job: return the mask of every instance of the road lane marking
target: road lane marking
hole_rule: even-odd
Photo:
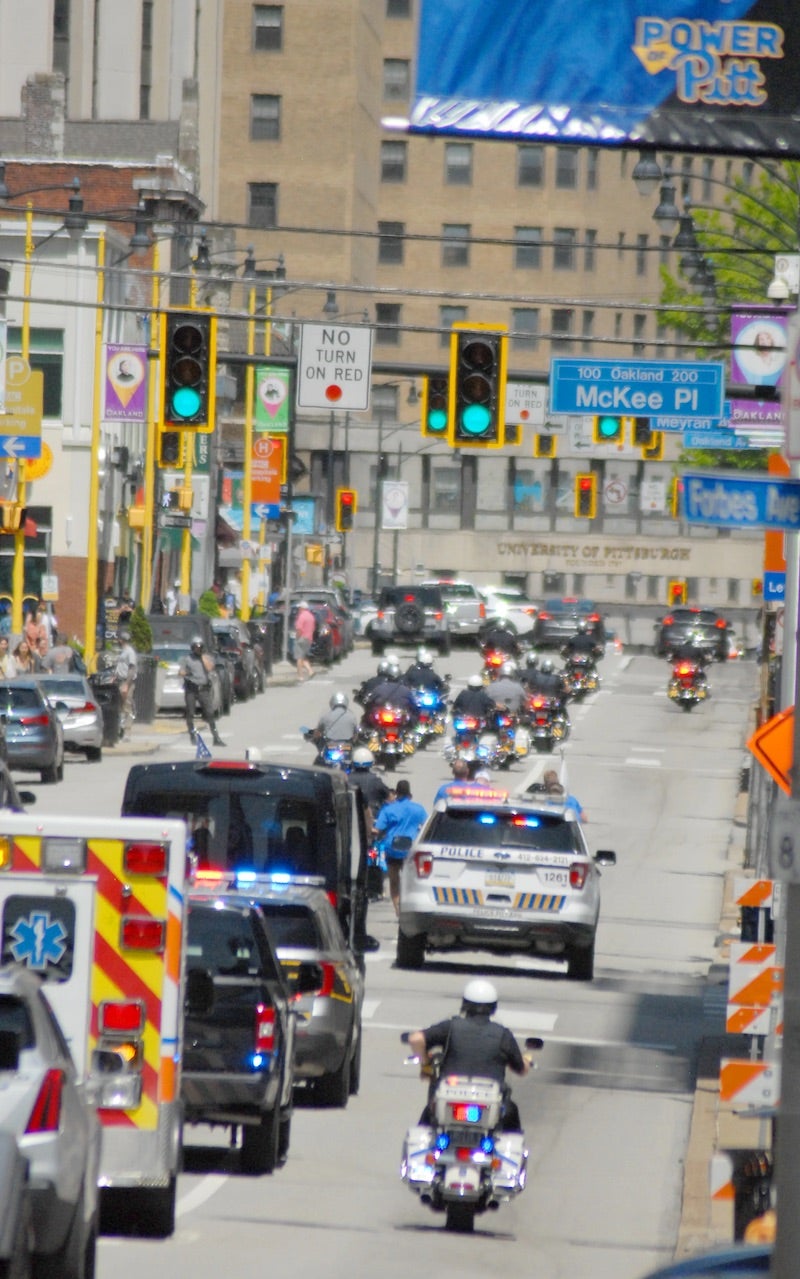
[[[661,760],[653,758],[637,758],[629,755],[623,762],[626,767],[661,767]]]
[[[188,1214],[200,1207],[217,1193],[230,1180],[227,1176],[216,1174],[210,1174],[203,1177],[201,1181],[184,1196],[178,1198],[175,1209],[176,1217],[180,1217]]]

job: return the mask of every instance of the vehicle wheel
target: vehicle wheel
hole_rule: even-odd
[[[355,1045],[352,1052],[350,1068],[349,1089],[349,1095],[356,1096],[360,1090],[361,1070],[362,1048],[362,1035],[360,1023],[357,1030],[357,1037]]]
[[[568,948],[567,953],[568,968],[567,975],[570,980],[579,981],[591,981],[594,975],[595,939],[593,938],[591,944],[587,947],[572,946]]]
[[[323,1106],[331,1108],[346,1108],[350,1092],[350,1087],[352,1052],[345,1052],[341,1065],[338,1069],[323,1076],[316,1081],[314,1088],[315,1099]]]
[[[384,643],[373,640],[371,645],[372,656],[382,657],[385,650]]]
[[[87,747],[85,753],[87,761],[92,762],[100,762],[102,759],[102,747]]]
[[[143,1233],[152,1238],[169,1238],[175,1231],[176,1177],[173,1176],[167,1186],[139,1191],[136,1196],[136,1205],[139,1210],[137,1220],[145,1223]]]
[[[280,1118],[277,1109],[263,1114],[260,1123],[253,1125],[244,1125],[242,1129],[241,1168],[243,1172],[250,1175],[271,1174],[277,1165],[279,1158]]]
[[[472,1233],[474,1228],[475,1210],[472,1205],[460,1203],[452,1203],[447,1205],[446,1214],[446,1229],[451,1232],[462,1233]]]
[[[44,784],[54,784],[59,780],[58,773],[58,768],[56,764],[53,764],[41,770],[41,782]]]
[[[691,712],[695,703],[691,700],[684,700],[681,702],[681,706],[684,712]]]
[[[63,755],[59,763],[56,767],[56,780],[59,782],[63,781],[64,775],[64,758]]]
[[[291,1109],[288,1114],[283,1115],[280,1122],[279,1131],[278,1154],[278,1163],[283,1164],[287,1160],[290,1144],[292,1114]]]
[[[396,956],[396,964],[398,968],[409,970],[418,970],[424,965],[425,945],[425,934],[420,934],[410,937],[398,929]]]

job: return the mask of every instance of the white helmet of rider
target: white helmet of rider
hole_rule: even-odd
[[[352,764],[354,768],[370,768],[374,763],[374,756],[370,750],[363,746],[355,749],[352,754]]]
[[[467,982],[462,995],[462,1011],[469,1013],[487,1013],[491,1015],[497,1010],[498,994],[493,984],[484,978],[474,978]]]
[[[585,633],[588,629],[588,623],[585,618],[580,618],[577,624],[577,631],[580,633]]]
[[[432,654],[428,650],[422,649],[418,655],[418,663],[425,667],[432,667],[434,663],[434,659]]]
[[[415,654],[417,662],[422,662],[427,655],[428,651],[424,645],[420,645],[417,649]]]
[[[389,669],[387,673],[390,679],[399,680],[402,673],[400,665],[396,660],[392,660],[389,664]]]
[[[387,658],[383,658],[379,663],[377,669],[377,674],[382,675],[388,675],[392,664]]]
[[[480,674],[473,674],[468,678],[467,687],[475,689],[483,687],[483,681]]]
[[[543,673],[548,674],[553,672],[554,668],[552,660],[547,658],[542,661],[540,668]]]
[[[338,691],[331,696],[329,703],[330,708],[332,709],[340,707],[345,708],[349,707],[349,700],[347,696],[344,692]]]
[[[501,675],[508,678],[514,678],[517,674],[517,664],[512,661],[506,661],[501,668]]]

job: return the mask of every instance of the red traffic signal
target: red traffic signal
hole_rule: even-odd
[[[336,501],[335,524],[337,531],[343,532],[352,531],[354,523],[354,517],[357,507],[357,492],[349,489],[336,489]]]
[[[597,489],[597,476],[593,473],[580,473],[575,476],[574,499],[574,516],[581,518],[594,518],[596,511]]]

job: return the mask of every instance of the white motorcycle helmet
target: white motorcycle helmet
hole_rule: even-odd
[[[338,707],[347,708],[349,705],[349,700],[346,694],[340,691],[332,695],[329,701],[330,710]]]
[[[371,767],[374,763],[374,757],[371,751],[367,748],[362,746],[355,749],[352,755],[352,766],[357,769]]]
[[[506,661],[501,668],[501,675],[508,678],[515,678],[517,674],[517,666],[515,662],[511,661]]]
[[[483,687],[483,682],[482,677],[478,674],[473,674],[468,678],[467,687],[474,689],[481,688]]]
[[[466,983],[462,996],[462,1003],[461,1012],[470,1015],[485,1014],[492,1015],[497,1011],[498,997],[497,992],[493,984],[484,978],[475,978]]]

